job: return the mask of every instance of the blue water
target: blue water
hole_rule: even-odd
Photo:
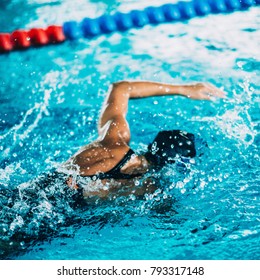
[[[185,23],[167,24],[103,36],[90,40],[84,39],[57,45],[0,55],[0,209],[0,258],[24,259],[260,259],[260,219],[259,112],[259,52],[257,39],[259,35],[259,8],[252,8],[247,11],[223,15],[211,15],[205,18],[197,18]],[[199,135],[207,141],[210,151],[184,170],[174,165],[164,169],[161,175],[161,188],[153,194],[148,194],[141,200],[131,196],[93,202],[85,206],[73,207],[70,193],[61,186],[38,188],[31,182],[41,174],[58,166],[79,148],[97,137],[96,125],[101,105],[110,84],[119,80],[150,80],[171,83],[188,83],[198,81],[208,81],[224,89],[228,95],[228,99],[212,102],[188,100],[181,97],[160,97],[130,101],[128,117],[132,135],[131,146],[140,153],[161,129],[182,129]],[[0,32],[10,32],[17,28],[43,27],[53,23],[60,24],[67,20],[96,16],[117,10],[126,11],[151,5],[162,5],[165,1],[82,1],[14,1],[1,1],[0,8]]]

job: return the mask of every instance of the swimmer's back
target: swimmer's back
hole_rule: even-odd
[[[128,145],[123,145],[116,147],[109,147],[104,145],[100,142],[97,141],[88,145],[83,147],[79,152],[74,155],[66,162],[63,164],[63,168],[74,171],[78,171],[81,176],[90,176],[99,173],[105,173],[112,169],[127,153],[129,149]]]

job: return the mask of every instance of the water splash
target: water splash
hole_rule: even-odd
[[[246,148],[253,144],[256,136],[257,132],[255,128],[257,124],[252,118],[249,112],[250,108],[255,102],[253,95],[254,95],[255,91],[251,85],[250,80],[247,76],[243,79],[243,83],[237,85],[242,89],[242,93],[237,91],[235,88],[233,91],[233,95],[232,99],[224,100],[224,106],[227,110],[223,113],[215,116],[205,117],[192,117],[193,121],[205,122],[209,122],[212,126],[216,127],[228,138],[237,141],[238,145],[242,144]]]
[[[240,112],[235,108],[234,110],[230,110],[225,113],[221,116],[217,116],[213,121],[222,131],[228,138],[237,140],[238,141],[247,147],[251,145],[254,141],[255,135],[256,137],[256,132],[254,129],[254,125],[248,112]]]
[[[2,151],[0,157],[5,158],[11,153],[13,148],[18,144],[21,148],[23,146],[23,142],[33,131],[38,125],[40,120],[41,120],[43,115],[50,115],[47,109],[52,90],[44,90],[44,97],[42,103],[35,103],[35,105],[26,112],[23,118],[20,123],[15,125],[4,134],[0,136],[0,140],[4,142],[8,147],[0,146],[0,151]]]
[[[13,249],[19,253],[20,249],[27,247],[33,242],[52,236],[58,233],[61,227],[65,225],[69,220],[73,225],[73,218],[76,214],[73,210],[82,198],[78,199],[74,196],[78,193],[68,187],[64,182],[65,181],[51,173],[44,174],[29,182],[21,184],[12,189],[9,185],[7,188],[0,187],[0,194],[1,219],[0,230],[0,255],[10,254]]]

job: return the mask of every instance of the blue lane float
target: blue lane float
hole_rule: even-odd
[[[134,28],[141,28],[149,24],[154,25],[163,23],[185,21],[198,16],[205,16],[210,14],[227,13],[237,11],[241,11],[260,4],[260,0],[194,0],[189,2],[181,1],[175,4],[165,4],[159,7],[148,7],[143,10],[134,10],[127,13],[122,13],[118,12],[112,15],[104,15],[96,19],[86,18],[80,23],[70,22],[66,22],[63,26],[65,37],[69,39],[78,38],[78,33],[87,38],[118,31],[125,31]],[[78,29],[74,29],[76,25]]]
[[[33,30],[26,31],[22,30],[17,30],[11,33],[0,33],[0,52],[5,52],[17,49],[24,49],[33,46],[45,45],[51,43],[60,43],[66,40],[76,40],[81,37],[92,38],[103,34],[107,34],[115,32],[122,32],[134,28],[141,28],[149,24],[154,25],[164,23],[186,21],[195,17],[205,16],[210,14],[229,13],[236,11],[242,11],[260,4],[260,0],[194,0],[189,2],[181,1],[175,4],[165,4],[159,7],[148,7],[143,10],[134,10],[127,13],[118,12],[111,15],[105,14],[97,18],[84,18],[81,22],[71,21],[66,22],[61,26],[50,26],[45,29],[41,29],[33,28]]]

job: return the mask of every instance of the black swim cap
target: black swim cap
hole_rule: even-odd
[[[184,131],[178,130],[171,130],[169,131],[163,131],[159,132],[153,141],[148,147],[148,151],[146,152],[145,156],[149,162],[158,167],[162,167],[168,163],[174,163],[178,157],[192,158],[196,156],[195,143],[195,136],[192,134]]]

